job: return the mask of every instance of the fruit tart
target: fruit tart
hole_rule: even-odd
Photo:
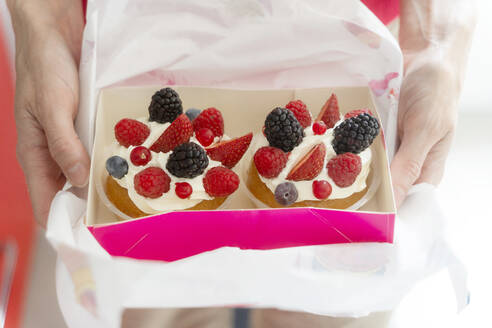
[[[105,191],[109,200],[122,212],[131,217],[135,218],[175,210],[211,210],[219,208],[231,194],[238,189],[240,182],[238,175],[232,170],[240,160],[250,145],[252,138],[252,133],[233,139],[224,135],[224,122],[221,112],[215,108],[208,108],[204,110],[190,109],[183,113],[182,102],[177,92],[170,88],[164,88],[153,94],[149,109],[149,117],[136,119],[123,118],[114,126],[115,140],[110,150],[110,155],[106,162],[107,174],[105,184]]]
[[[255,137],[251,164],[246,166],[245,173],[246,185],[255,203],[274,208],[289,207],[317,207],[341,209],[349,208],[364,196],[367,191],[372,155],[370,146],[379,133],[381,125],[368,109],[353,110],[343,117],[340,113],[336,95],[332,94],[314,120],[305,104],[300,100],[291,101],[284,108],[280,107],[275,108],[267,115],[262,133]]]

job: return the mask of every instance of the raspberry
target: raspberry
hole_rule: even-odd
[[[298,196],[298,192],[294,184],[290,182],[285,182],[278,185],[275,190],[274,196],[276,200],[279,204],[284,206],[288,206],[292,204],[297,200]]]
[[[336,123],[340,120],[340,114],[339,109],[338,102],[337,98],[335,94],[332,94],[323,107],[316,120],[317,121],[322,121],[326,124],[327,128],[333,128]]]
[[[213,197],[224,197],[230,195],[238,189],[240,181],[236,173],[224,167],[215,167],[209,170],[208,170],[203,180],[203,183],[206,193]]]
[[[161,197],[163,193],[167,193],[170,189],[170,184],[171,180],[169,176],[160,168],[156,167],[149,167],[137,173],[134,177],[134,186],[137,193],[142,196],[150,198],[156,198]]]
[[[266,137],[269,142],[270,146],[279,148],[286,152],[290,152],[303,141],[304,133],[302,127],[297,119],[290,110],[283,108],[277,107],[269,113],[265,121],[265,131]]]
[[[223,165],[228,168],[233,168],[237,164],[249,147],[253,136],[252,133],[247,134],[247,135],[234,139],[221,142],[207,149],[207,153],[212,160],[219,161]]]
[[[299,161],[291,170],[287,176],[286,180],[300,181],[311,180],[315,178],[321,172],[323,168],[326,151],[326,147],[324,143],[320,143],[312,148],[306,155],[302,157]]]
[[[176,194],[179,198],[184,199],[188,198],[192,193],[193,191],[192,187],[189,183],[185,182],[181,183],[176,183],[175,186],[176,186],[175,189]]]
[[[138,146],[131,151],[130,155],[130,159],[132,163],[136,166],[143,166],[147,164],[151,159],[152,158],[151,153],[147,148],[142,146]]]
[[[335,128],[332,143],[334,149],[337,154],[341,154],[347,152],[358,154],[370,146],[378,134],[380,128],[377,119],[366,113],[363,113],[345,120]]]
[[[186,142],[188,142],[193,133],[193,128],[191,123],[188,118],[185,114],[180,114],[171,124],[161,135],[154,143],[150,148],[151,151],[157,152],[161,152],[165,153],[171,151],[176,147]]]
[[[316,198],[321,200],[325,199],[329,197],[332,191],[332,187],[330,183],[328,181],[322,180],[315,180],[317,181],[313,181],[312,188],[313,193]]]
[[[111,176],[115,178],[120,179],[125,176],[128,172],[128,165],[127,161],[123,158],[119,156],[111,156],[106,162],[106,169]]]
[[[347,119],[353,117],[360,115],[358,114],[366,113],[372,116],[374,116],[370,109],[364,108],[365,109],[353,110],[345,114],[344,119]]]
[[[196,132],[201,128],[209,128],[213,132],[215,137],[221,137],[224,133],[224,121],[221,112],[214,107],[203,110],[193,121],[193,127]]]
[[[122,119],[115,125],[114,129],[115,133],[115,137],[119,143],[123,146],[127,148],[131,145],[136,146],[140,145],[146,140],[150,133],[150,130],[147,125],[136,120],[130,119]]]
[[[347,187],[353,184],[361,171],[362,164],[359,156],[351,153],[343,153],[345,154],[338,155],[332,158],[327,164],[328,174],[338,187]]]
[[[192,142],[188,142],[180,145],[175,148],[169,157],[166,166],[167,170],[174,176],[182,178],[193,178],[202,174],[207,167],[209,163],[207,155],[204,149],[197,144]]]
[[[206,147],[210,145],[211,145],[214,140],[214,135],[212,131],[210,129],[206,128],[201,128],[196,132],[195,136],[202,146]]]
[[[291,101],[284,107],[286,108],[293,112],[293,113],[303,128],[305,128],[311,125],[312,120],[310,112],[307,109],[305,104],[300,100],[293,100],[295,101]]]
[[[259,174],[266,178],[276,178],[285,167],[288,159],[288,155],[278,148],[272,147],[262,147],[255,152],[254,158],[254,162]]]
[[[182,104],[181,100],[177,92],[170,88],[165,88],[156,92],[152,97],[151,103],[148,108],[149,112],[149,121],[155,121],[159,123],[173,122],[177,117],[183,113]]]
[[[326,132],[327,128],[324,122],[322,121],[318,121],[314,123],[312,128],[315,135],[322,135]]]

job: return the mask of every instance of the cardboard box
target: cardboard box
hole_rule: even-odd
[[[378,242],[393,243],[395,209],[387,157],[381,133],[370,147],[373,151],[372,171],[375,182],[369,189],[370,198],[359,210],[338,210],[318,208],[257,209],[246,195],[244,182],[236,193],[232,195],[227,210],[201,211],[176,211],[128,221],[118,221],[116,215],[107,208],[96,189],[102,192],[105,161],[111,155],[104,152],[114,140],[114,126],[121,118],[136,118],[147,116],[151,96],[159,87],[107,88],[101,91],[97,110],[95,144],[93,149],[86,224],[99,243],[113,256],[124,256],[139,259],[173,261],[226,246],[262,250],[300,246],[358,242]],[[332,92],[336,93],[342,114],[354,109],[368,108],[377,113],[369,89],[364,87],[319,88],[315,89],[250,90],[220,89],[196,87],[173,87],[180,94],[184,109],[192,107],[199,108],[215,107],[221,110],[225,123],[225,133],[231,137],[237,137],[252,131],[256,133],[260,132],[267,114],[274,107],[283,106],[292,99],[302,99],[315,117]]]

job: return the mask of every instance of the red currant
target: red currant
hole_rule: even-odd
[[[214,139],[214,134],[211,129],[205,128],[200,128],[196,133],[196,137],[202,146],[206,147],[212,144],[212,143]]]
[[[181,183],[176,183],[176,186],[175,191],[178,197],[182,199],[186,199],[187,198],[191,195],[193,191],[192,187],[189,183],[185,182]]]
[[[315,135],[322,135],[326,132],[327,128],[326,124],[322,121],[318,121],[314,123],[312,128]]]
[[[142,146],[139,146],[134,148],[131,152],[130,157],[131,162],[136,166],[143,166],[147,164],[151,159],[152,157],[151,153],[146,147]]]
[[[328,198],[330,195],[332,191],[332,187],[328,181],[322,180],[317,180],[313,182],[312,187],[313,193],[315,197],[322,200]]]

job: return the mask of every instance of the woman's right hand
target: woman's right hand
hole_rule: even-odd
[[[16,42],[16,77],[15,116],[17,131],[17,156],[24,172],[36,220],[45,227],[51,202],[56,194],[63,186],[67,178],[75,186],[85,186],[88,180],[90,161],[89,157],[74,129],[74,119],[76,115],[79,99],[78,65],[80,54],[82,32],[84,24],[81,4],[80,0],[46,0],[40,1],[8,0],[8,5],[11,13]]]

